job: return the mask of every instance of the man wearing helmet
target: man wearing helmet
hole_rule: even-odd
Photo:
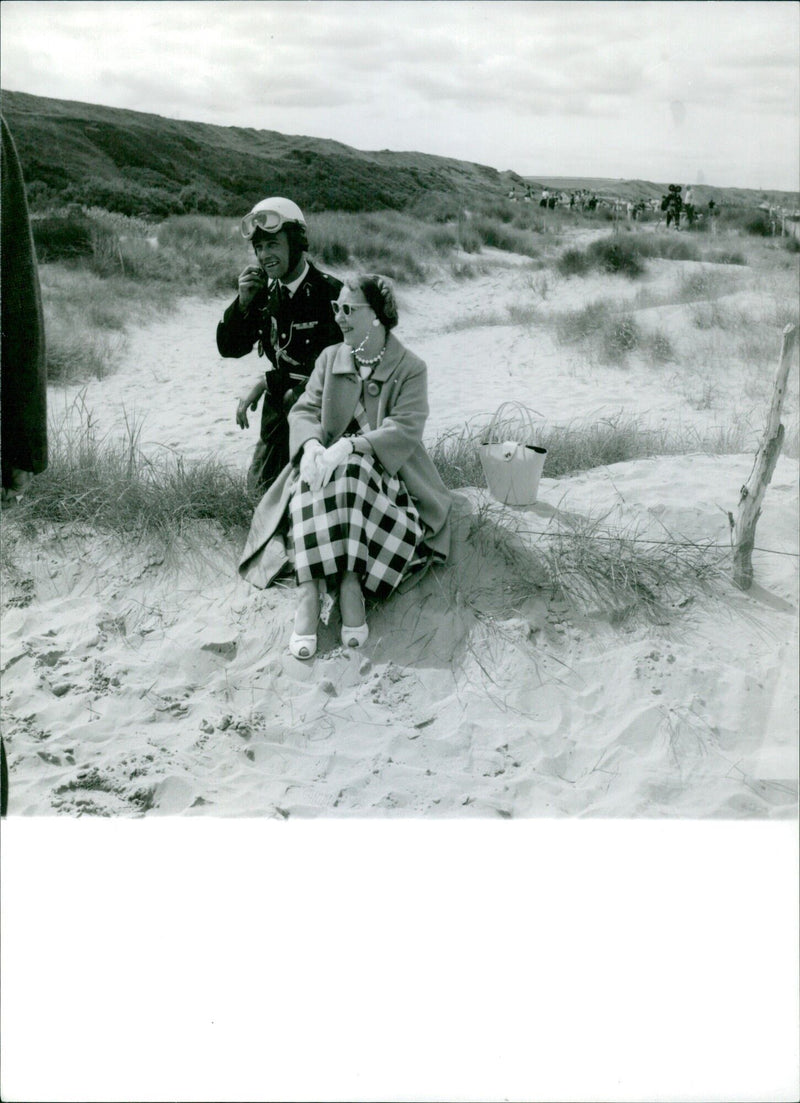
[[[331,303],[338,296],[342,282],[316,268],[306,258],[307,242],[305,218],[299,207],[286,198],[274,197],[260,201],[242,220],[241,233],[252,244],[257,263],[246,266],[238,278],[238,294],[217,326],[217,347],[223,357],[242,357],[258,346],[258,354],[269,361],[265,373],[238,402],[236,420],[241,429],[249,428],[247,409],[254,411],[263,393],[260,438],[247,476],[250,490],[263,494],[288,462],[288,411],[303,391],[316,360],[324,348],[341,341],[341,333],[335,321]]]

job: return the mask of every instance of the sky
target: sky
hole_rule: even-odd
[[[581,0],[285,0],[2,0],[0,55],[2,89],[137,110],[173,118],[334,139],[363,150],[412,150],[474,161],[527,176],[589,176],[785,190],[800,190],[800,5],[782,0],[689,0],[685,2]]]

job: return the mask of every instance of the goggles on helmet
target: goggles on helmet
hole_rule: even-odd
[[[268,209],[262,209],[249,212],[241,221],[241,233],[247,240],[251,240],[257,228],[272,234],[278,232],[287,221],[297,221],[286,217],[277,211]]]

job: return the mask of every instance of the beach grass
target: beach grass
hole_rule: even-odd
[[[71,411],[71,424],[50,425],[48,468],[30,484],[29,492],[12,514],[14,521],[33,532],[50,525],[79,524],[100,532],[114,533],[128,540],[153,540],[166,549],[179,537],[190,534],[192,525],[200,521],[212,522],[223,534],[242,533],[248,528],[255,502],[247,491],[244,474],[233,470],[213,457],[188,462],[167,448],[155,455],[141,448],[139,424],[133,419],[126,420],[125,432],[121,437],[107,438],[98,433],[92,414],[77,398]]]
[[[570,617],[601,617],[616,626],[638,620],[667,625],[703,595],[708,595],[729,585],[729,551],[713,543],[671,538],[667,532],[662,539],[645,538],[632,524],[623,529],[604,526],[603,518],[558,514],[547,523],[510,510],[487,500],[475,504],[466,539],[487,559],[498,558],[509,571],[504,616],[510,616],[534,594],[543,592]],[[461,596],[469,604],[469,593]]]
[[[595,271],[637,279],[645,275],[647,259],[702,262],[721,266],[747,266],[749,261],[738,239],[724,240],[716,237],[714,247],[708,247],[685,234],[641,232],[628,229],[624,232],[611,234],[593,241],[583,248],[570,247],[563,251],[556,261],[556,269],[562,276],[585,276]]]
[[[716,455],[740,454],[753,448],[757,430],[743,417],[731,418],[715,429],[702,431],[696,427],[678,425],[651,427],[632,417],[621,413],[590,423],[572,422],[561,425],[541,423],[535,444],[548,450],[543,476],[554,479],[572,476],[594,468],[656,456],[704,453]],[[479,444],[485,437],[489,422],[488,416],[483,424],[469,424],[442,434],[430,447],[430,453],[445,484],[451,489],[486,486],[479,458]]]
[[[49,468],[34,480],[21,502],[7,516],[11,529],[28,536],[66,526],[114,535],[127,543],[144,543],[169,558],[208,538],[209,526],[223,538],[241,543],[256,504],[246,489],[245,476],[213,458],[187,461],[167,450],[155,457],[141,449],[137,424],[128,421],[124,437],[110,440],[98,435],[89,412],[82,408],[79,432],[53,432]],[[519,517],[509,524],[508,511],[491,502],[476,507],[470,519],[468,539],[485,556],[498,556],[515,582],[507,596],[511,607],[543,589],[578,615],[603,610],[615,624],[636,616],[663,621],[713,582],[720,570],[720,552],[697,543],[675,548],[670,542],[642,541],[633,533],[602,529],[593,518],[572,518],[549,528],[544,538],[531,542],[524,528],[531,520]],[[551,476],[565,468],[573,472],[679,446],[621,419],[618,423],[586,428],[565,426],[546,435]],[[449,434],[437,440],[430,451],[446,483],[454,487],[485,487],[472,436]]]
[[[601,615],[616,623],[625,623],[637,617],[666,624],[702,594],[709,594],[716,588],[729,585],[729,551],[711,542],[694,542],[669,539],[655,540],[644,537],[632,526],[622,530],[606,529],[598,518],[582,517],[563,522],[540,538],[536,551],[556,598],[566,603],[571,610],[586,615]]]
[[[170,449],[144,449],[136,419],[128,419],[121,437],[103,436],[81,395],[59,424],[51,424],[49,468],[34,479],[21,501],[3,517],[23,537],[73,526],[156,547],[166,558],[177,559],[193,544],[202,545],[212,531],[230,545],[232,557],[248,529],[255,502],[247,490],[245,474],[212,457],[187,461]],[[508,511],[490,502],[473,508],[469,539],[487,555],[499,555],[514,582],[508,601],[519,603],[529,594],[545,592],[577,616],[603,614],[614,624],[639,616],[652,621],[666,621],[722,577],[726,551],[706,545],[642,539],[636,532],[605,529],[594,517],[571,517],[550,522],[534,541],[522,526],[531,518],[508,519]],[[536,443],[547,450],[543,478],[553,480],[597,468],[656,456],[690,454],[739,454],[753,449],[759,435],[746,417],[727,418],[718,428],[703,430],[691,425],[664,424],[654,427],[621,412],[592,422],[539,423]],[[477,449],[488,428],[489,416],[441,434],[428,447],[445,485],[454,490],[472,488],[481,496],[487,488]],[[783,452],[797,455],[797,427],[787,434]],[[119,337],[116,320],[110,316],[103,334]],[[586,318],[607,320],[606,312],[593,309]],[[698,394],[698,401],[713,405],[714,394]],[[70,282],[60,288],[69,300]]]

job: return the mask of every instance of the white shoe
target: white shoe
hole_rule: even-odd
[[[369,630],[368,626],[365,622],[362,626],[351,627],[343,624],[341,628],[341,638],[342,644],[346,647],[357,648],[363,646],[367,641],[369,634]]]
[[[300,635],[293,631],[290,638],[289,645],[289,649],[292,655],[297,658],[303,660],[307,660],[314,656],[317,649],[317,633],[309,635]]]

